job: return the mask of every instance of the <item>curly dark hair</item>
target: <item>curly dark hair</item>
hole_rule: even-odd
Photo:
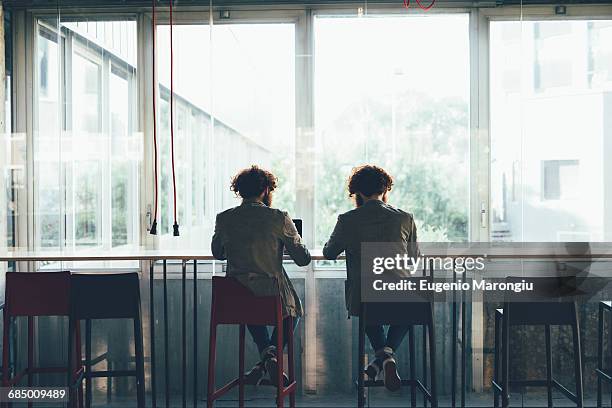
[[[383,169],[377,166],[371,165],[364,165],[354,168],[348,182],[349,196],[351,197],[360,192],[363,196],[369,197],[375,194],[382,194],[392,189],[393,183],[392,177]]]
[[[270,172],[255,165],[250,166],[252,167],[241,170],[231,181],[231,190],[245,199],[257,197],[263,193],[268,188],[271,192],[277,187],[277,178]]]

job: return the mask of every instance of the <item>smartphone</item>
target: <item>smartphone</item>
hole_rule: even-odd
[[[294,219],[292,220],[294,224],[295,225],[299,235],[301,236],[299,237],[303,237],[302,232],[302,219]]]

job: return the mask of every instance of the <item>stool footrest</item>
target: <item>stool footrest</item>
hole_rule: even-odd
[[[58,366],[56,367],[38,367],[26,368],[19,372],[14,377],[9,380],[9,386],[12,386],[20,382],[26,375],[31,374],[44,374],[65,373],[68,371],[67,367]]]
[[[88,361],[89,360],[84,360],[82,361],[83,365],[95,366],[96,365],[99,363],[108,359],[108,352],[106,352],[102,354]]]
[[[112,371],[91,371],[85,374],[85,377],[95,378],[104,377],[120,377],[137,376],[137,370],[114,370]]]
[[[224,395],[236,386],[238,386],[240,382],[240,378],[235,378],[235,379],[226,384],[220,388],[211,393],[208,399],[211,401],[213,401],[219,398]]]
[[[601,369],[597,368],[595,371],[596,371],[596,373],[600,378],[605,380],[609,382],[612,382],[612,376]]]
[[[518,386],[541,387],[548,387],[548,380],[510,380],[509,383],[510,386]],[[551,386],[559,391],[572,401],[576,403],[578,399],[576,395],[556,380],[552,378]],[[499,393],[503,392],[503,387],[494,381],[492,381],[492,385],[495,393]]]
[[[410,386],[415,385],[424,395],[430,402],[432,398],[431,393],[420,380],[416,379],[415,380],[407,379],[401,379],[401,386]],[[384,387],[384,380],[365,380],[363,384],[364,388],[373,387]],[[355,382],[356,386],[359,386],[358,382]]]
[[[281,395],[284,396],[288,395],[296,391],[297,386],[297,382],[295,381],[294,381],[287,386],[288,387],[283,387],[281,391]]]

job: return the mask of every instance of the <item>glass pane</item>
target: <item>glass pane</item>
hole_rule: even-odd
[[[75,198],[74,209],[74,246],[101,246],[102,178],[102,168],[96,160],[97,156],[104,151],[104,141],[100,134],[102,113],[100,109],[101,99],[101,65],[79,54],[75,52],[72,63],[72,113],[73,123],[72,142],[73,146],[72,177],[72,191]]]
[[[134,127],[137,102],[135,83],[136,21],[84,21],[59,22],[55,20],[39,20],[37,46],[34,154],[35,218],[36,248],[75,248],[108,247],[138,243],[138,167],[142,154]]]
[[[520,22],[492,22],[490,28],[491,155],[492,239],[504,241],[609,241],[612,237],[612,216],[609,210],[612,199],[612,173],[604,158],[611,147],[606,118],[612,116],[612,100],[608,95],[612,85],[612,21],[569,20],[565,21],[530,21]]]
[[[239,204],[238,200],[229,188],[231,178],[239,169],[256,164],[271,170],[279,177],[279,186],[274,195],[274,206],[292,212],[295,207],[294,160],[295,117],[294,86],[294,59],[295,37],[293,24],[229,24],[214,26],[212,36],[214,44],[211,51],[209,40],[211,33],[208,26],[174,26],[175,84],[175,164],[177,188],[177,212],[181,235],[180,239],[162,237],[162,244],[201,247],[203,242],[209,242],[212,235],[216,213]],[[160,209],[160,228],[163,234],[171,234],[173,221],[173,202],[169,131],[169,28],[161,25],[158,29],[158,49],[160,92]],[[214,111],[212,111],[211,97],[214,101]]]
[[[469,137],[469,46],[468,15],[460,14],[427,16],[377,16],[341,18],[317,18],[315,24],[315,119],[317,144],[316,209],[316,245],[322,245],[328,237],[339,213],[352,208],[346,189],[346,181],[353,167],[367,163],[383,166],[394,177],[395,183],[389,198],[389,203],[414,214],[422,241],[464,241],[468,239]]]
[[[37,182],[37,201],[36,222],[38,247],[59,249],[60,243],[61,196],[60,181],[59,146],[60,124],[60,117],[59,62],[57,35],[44,27],[39,28],[36,71],[38,82],[37,115],[35,126],[37,130],[35,142],[37,164],[34,169]]]
[[[112,147],[111,180],[112,242],[112,246],[124,245],[130,243],[130,236],[133,232],[134,227],[131,223],[135,215],[128,210],[132,209],[130,199],[136,186],[134,181],[135,171],[132,167],[133,160],[130,159],[129,132],[130,128],[129,105],[130,99],[128,73],[112,70],[110,77],[110,123],[110,132]]]

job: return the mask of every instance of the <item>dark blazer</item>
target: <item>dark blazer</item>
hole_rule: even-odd
[[[302,316],[302,308],[300,300],[282,265],[284,247],[298,266],[308,265],[311,260],[310,253],[302,243],[293,221],[286,212],[268,207],[261,203],[253,200],[244,200],[241,205],[218,214],[216,220],[215,230],[211,245],[213,255],[216,259],[223,260],[227,259],[227,276],[234,277],[256,295],[261,296],[275,295],[278,284],[285,316]]]
[[[371,200],[361,206],[340,215],[333,232],[323,250],[324,257],[331,260],[336,259],[343,251],[346,253],[347,279],[345,287],[345,299],[347,309],[350,315],[357,316],[359,312],[359,306],[361,299],[360,285],[361,281],[361,244],[365,242],[387,242],[402,243],[404,248],[411,254],[416,254],[417,229],[412,215],[385,203],[379,200]]]

